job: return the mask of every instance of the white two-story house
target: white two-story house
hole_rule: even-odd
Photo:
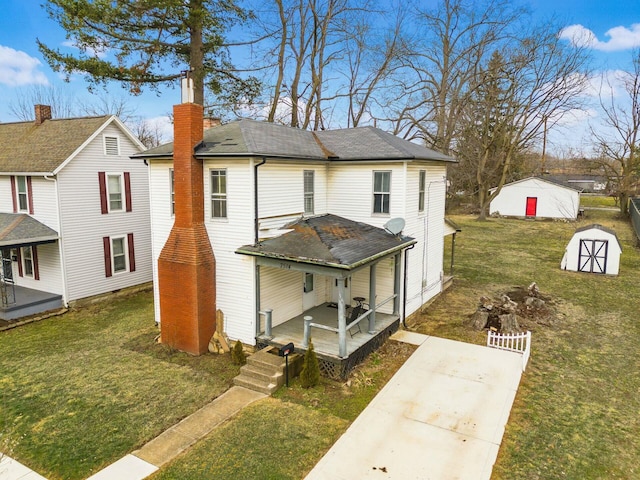
[[[312,132],[254,120],[242,120],[205,130],[204,137],[189,154],[200,162],[204,207],[204,223],[215,257],[215,306],[223,313],[225,334],[250,345],[283,345],[290,341],[304,350],[310,335],[321,360],[343,362],[367,353],[362,349],[380,335],[386,338],[406,318],[443,289],[443,251],[446,168],[454,159],[371,127]],[[176,184],[181,180],[174,171],[174,143],[167,144],[135,156],[149,162],[152,215],[156,319],[164,326],[165,316],[158,279],[158,260],[172,230],[177,205]],[[190,287],[190,278],[176,279],[177,289]],[[345,373],[339,365],[337,375]]]
[[[149,282],[152,278],[148,181],[147,167],[142,160],[132,160],[130,156],[145,149],[126,126],[114,116],[56,119],[51,119],[51,109],[44,105],[36,105],[36,122],[0,123],[0,249],[3,265],[0,286],[0,318],[12,319],[67,305],[73,301]]]

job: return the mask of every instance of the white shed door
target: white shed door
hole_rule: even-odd
[[[608,244],[608,240],[590,240],[580,239],[578,270],[579,272],[599,273],[604,274],[606,271]]]

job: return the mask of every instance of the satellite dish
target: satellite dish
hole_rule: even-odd
[[[384,225],[384,229],[393,235],[397,235],[401,233],[405,226],[405,220],[399,217],[391,219]]]

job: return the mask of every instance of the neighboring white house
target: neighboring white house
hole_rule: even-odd
[[[490,215],[498,215],[512,217],[547,218],[575,220],[578,216],[580,201],[580,192],[572,188],[557,184],[538,177],[531,177],[504,185],[499,193],[490,204]]]
[[[265,328],[264,313],[270,311],[274,328],[313,308],[324,304],[335,305],[335,315],[354,304],[354,297],[362,297],[372,307],[387,300],[377,311],[399,319],[411,314],[442,290],[446,168],[454,159],[371,127],[312,132],[254,120],[241,120],[204,131],[204,141],[196,146],[195,158],[201,160],[204,173],[204,222],[216,259],[216,307],[224,313],[226,335],[254,346]],[[148,160],[152,211],[154,280],[158,274],[157,261],[174,223],[174,197],[173,144],[167,144],[134,156]],[[154,281],[156,320],[161,320],[159,289]],[[342,323],[340,334],[331,337],[337,343],[345,331]]]
[[[152,278],[148,181],[147,167],[142,160],[132,160],[130,156],[143,150],[143,146],[122,122],[113,116],[60,119],[51,119],[51,108],[36,104],[36,122],[0,123],[0,249],[3,265],[0,284],[1,297],[0,318],[15,318],[67,304],[72,301],[149,282]]]
[[[614,231],[598,224],[594,224],[577,229],[568,244],[561,262],[561,269],[573,271],[617,275],[619,271],[620,257],[622,250],[620,243]]]

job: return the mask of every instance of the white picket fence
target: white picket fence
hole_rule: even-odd
[[[521,353],[523,357],[523,364],[522,369],[524,372],[530,356],[531,342],[531,332],[529,331],[524,333],[512,334],[501,334],[490,330],[488,331],[487,346],[490,347],[514,352]]]

